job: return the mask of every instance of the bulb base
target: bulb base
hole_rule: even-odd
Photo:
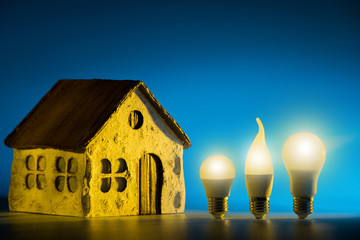
[[[228,197],[222,198],[213,198],[209,197],[208,200],[208,207],[209,213],[211,213],[215,219],[223,219],[224,215],[228,212]]]
[[[295,197],[294,195],[293,200],[293,211],[298,215],[299,219],[306,219],[313,211],[313,197]]]
[[[265,217],[269,212],[269,197],[249,197],[250,205],[250,212],[254,215],[256,219],[264,219]]]

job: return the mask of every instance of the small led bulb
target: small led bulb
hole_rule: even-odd
[[[208,158],[202,163],[200,170],[200,177],[203,183],[208,201],[208,206],[209,212],[213,215],[215,219],[223,219],[223,217],[228,211],[228,198],[230,194],[231,185],[235,176],[235,170],[233,165],[231,161],[227,158],[219,155],[215,155]]]

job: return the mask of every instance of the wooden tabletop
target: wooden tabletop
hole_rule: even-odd
[[[2,210],[0,214],[0,239],[103,239],[107,240],[112,239],[228,239],[307,239],[357,239],[360,234],[360,217],[354,216],[326,215],[316,215],[306,220],[299,220],[292,214],[272,214],[265,220],[256,220],[248,214],[235,213],[226,215],[224,220],[215,220],[207,212],[186,212],[185,214],[153,215],[122,217],[84,218],[10,212]]]

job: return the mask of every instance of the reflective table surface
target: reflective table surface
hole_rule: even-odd
[[[226,215],[224,220],[215,220],[206,212],[187,212],[183,214],[154,215],[123,217],[81,218],[12,212],[8,212],[3,206],[0,210],[0,239],[115,239],[266,239],[356,239],[360,239],[360,216],[332,215],[314,215],[306,220],[298,220],[294,214],[269,214],[267,220],[256,220],[248,213],[234,213]]]

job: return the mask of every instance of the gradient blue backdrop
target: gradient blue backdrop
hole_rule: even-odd
[[[291,135],[299,131],[310,131],[322,138],[327,148],[327,158],[318,183],[318,193],[315,199],[316,213],[360,213],[360,163],[359,159],[360,139],[360,5],[350,1],[174,1],[49,1],[30,1],[2,0],[0,4],[0,108],[1,116],[0,140],[4,139],[58,79],[71,78],[139,79],[144,81],[157,98],[188,134],[193,144],[189,150],[184,151],[184,169],[186,184],[186,209],[191,210],[207,210],[207,201],[198,173],[202,160],[214,154],[221,154],[231,158],[236,168],[236,176],[229,201],[231,211],[248,212],[248,202],[243,173],[247,152],[258,130],[255,118],[260,116],[265,127],[267,144],[274,164],[274,184],[271,200],[271,212],[292,212],[292,197],[290,193],[288,176],[281,157],[282,144]],[[12,150],[1,144],[0,196],[7,196],[12,158]]]

